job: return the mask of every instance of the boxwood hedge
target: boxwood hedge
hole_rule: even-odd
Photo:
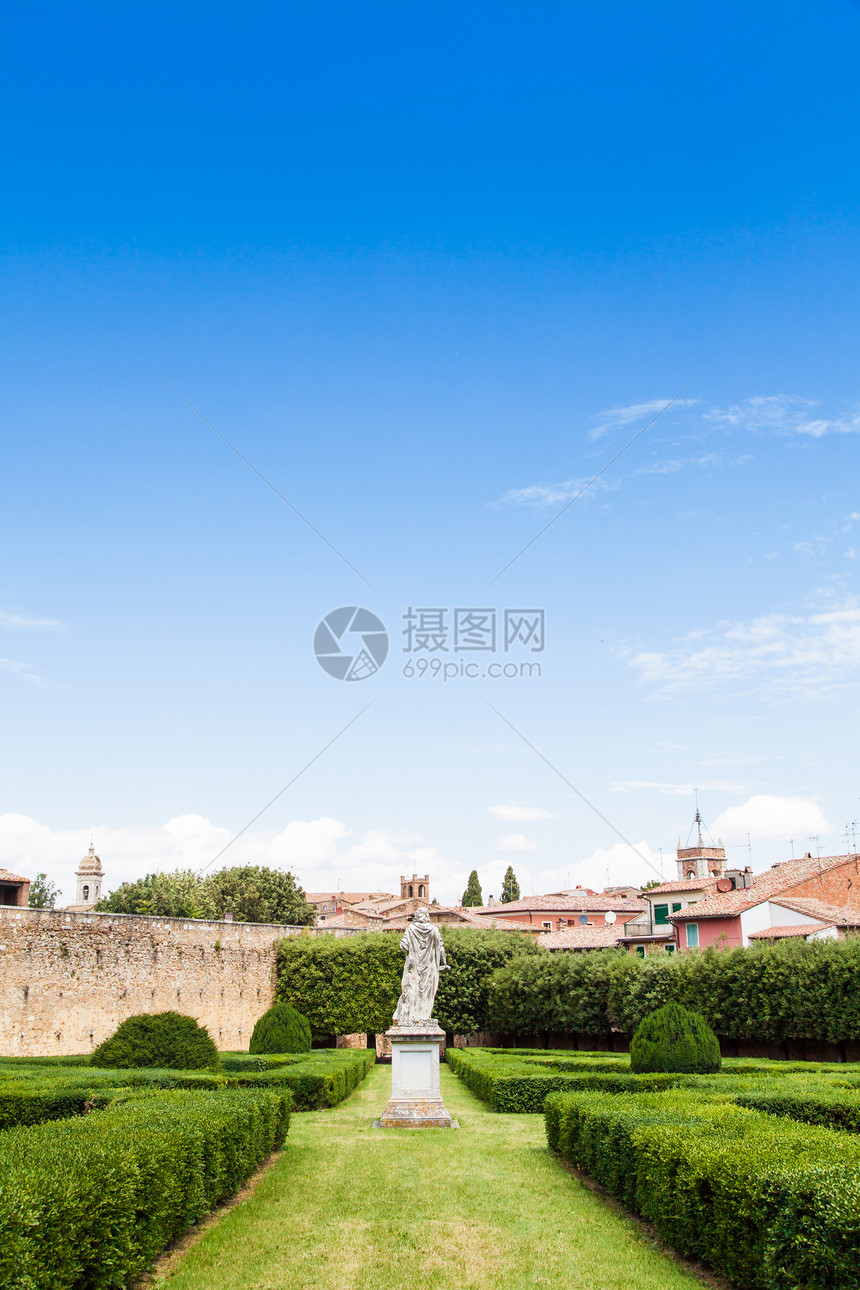
[[[204,1094],[188,1092],[137,1092],[110,1109],[56,1123],[11,1129],[0,1135],[0,1284],[22,1290],[64,1290],[86,1286],[90,1290],[118,1290],[143,1271],[157,1253],[215,1205],[231,1195],[275,1147],[282,1145],[288,1125],[290,1097],[286,1092],[230,1090]]]
[[[612,1195],[652,1223],[661,1237],[683,1254],[703,1260],[739,1285],[754,1290],[851,1290],[860,1287],[860,1141],[832,1130],[765,1115],[733,1104],[701,1101],[688,1089],[627,1098],[598,1093],[553,1094],[547,1098],[545,1114],[549,1145],[575,1166],[586,1171]]]

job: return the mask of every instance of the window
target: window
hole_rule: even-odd
[[[89,886],[85,885],[82,889],[82,897],[84,902],[87,902],[89,899]]]
[[[675,954],[675,944],[667,944],[664,948],[664,954]]]
[[[542,928],[552,930],[552,925],[551,921],[542,921]]]
[[[695,870],[688,870],[686,875],[687,879],[695,879],[697,876]]]
[[[668,904],[654,905],[654,920],[656,925],[664,925],[668,924],[669,920],[668,916],[669,912],[669,908]]]
[[[697,923],[688,923],[686,927],[686,942],[687,948],[698,948],[699,944],[699,931]]]
[[[640,958],[646,958],[646,949],[645,945],[635,946],[635,955]]]
[[[679,912],[682,908],[682,902],[672,903],[672,912],[674,913]]]
[[[424,887],[423,885],[420,885],[418,889],[418,893],[419,897],[423,898],[425,894]]]

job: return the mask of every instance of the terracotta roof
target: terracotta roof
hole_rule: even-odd
[[[824,922],[841,926],[860,927],[860,909],[853,909],[846,907],[837,907],[816,899],[786,896],[771,897],[773,903],[796,912],[807,914]]]
[[[797,885],[826,872],[853,863],[857,864],[860,874],[860,857],[845,855],[816,858],[807,856],[796,860],[779,863],[760,875],[753,875],[751,887],[718,894],[687,907],[678,913],[670,914],[672,921],[683,921],[717,917],[733,917],[767,900],[788,892]]]
[[[324,929],[345,927],[360,928],[361,924],[351,919],[347,916],[347,912],[335,915],[322,915],[317,924],[318,927]],[[372,924],[382,924],[383,921],[381,917],[363,913],[362,917],[368,920],[368,927]]]
[[[620,912],[635,912],[647,910],[647,904],[641,900],[630,900],[613,896],[589,896],[583,892],[568,897],[540,896],[527,897],[511,903],[479,907],[472,907],[472,912],[480,917],[493,916],[506,916],[510,914],[549,911],[576,913],[581,912],[599,912],[609,910]]]
[[[545,932],[539,936],[538,943],[550,950],[578,950],[603,948],[615,946],[623,935],[623,925],[607,925],[584,926],[553,933]]]
[[[4,868],[0,868],[0,882],[17,883],[26,883],[32,881],[28,878],[14,874]]]
[[[820,923],[812,923],[808,924],[801,924],[774,926],[750,934],[749,939],[779,939],[791,937],[805,937],[817,931],[822,931],[825,925]]]
[[[384,900],[365,900],[355,903],[353,907],[359,912],[375,912],[382,913],[393,910],[413,902],[421,904],[426,904],[425,898],[408,897],[392,898]]]
[[[477,916],[475,908],[470,908],[453,907],[456,913],[465,920],[466,924],[484,929],[488,928],[512,932],[528,932],[533,930],[539,932],[538,928],[487,915]],[[490,907],[491,912],[496,907]]]
[[[702,878],[679,880],[662,883],[658,886],[648,889],[642,894],[647,898],[655,895],[698,890],[716,890],[718,878]]]
[[[306,894],[305,898],[309,903],[326,902],[335,902],[351,904],[375,900],[390,900],[394,899],[393,893],[377,892],[313,892]]]

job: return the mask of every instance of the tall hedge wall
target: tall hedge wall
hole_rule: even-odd
[[[513,961],[494,975],[489,985],[488,1016],[490,1030],[525,1035],[547,1031],[604,1034],[613,1028],[632,1034],[647,1014],[671,1001],[701,1013],[719,1037],[776,1043],[791,1038],[838,1042],[860,1040],[860,937],[852,936],[843,941],[780,943],[727,951],[715,950],[640,959],[618,950],[580,954],[557,953]]]
[[[399,995],[404,956],[400,948],[400,933],[367,933],[343,939],[332,937],[291,937],[279,944],[277,998],[290,1003],[307,1017],[315,1034],[381,1033],[390,1027]],[[548,957],[526,933],[447,928],[441,929],[450,971],[441,974],[435,1012],[443,1029],[460,1033],[471,1033],[488,1028],[488,983],[492,973],[517,957]]]

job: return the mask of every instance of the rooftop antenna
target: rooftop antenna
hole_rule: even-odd
[[[749,860],[750,868],[752,865],[751,840],[750,834],[751,833],[747,832],[747,845]]]
[[[820,859],[821,853],[820,839],[820,835],[812,835],[808,837],[808,841],[815,844],[818,859]]]
[[[790,842],[792,854],[792,860],[796,859],[795,858],[795,841],[791,837]]]
[[[659,855],[660,869],[661,883],[664,877],[663,864],[663,850],[662,845],[659,849]]]

